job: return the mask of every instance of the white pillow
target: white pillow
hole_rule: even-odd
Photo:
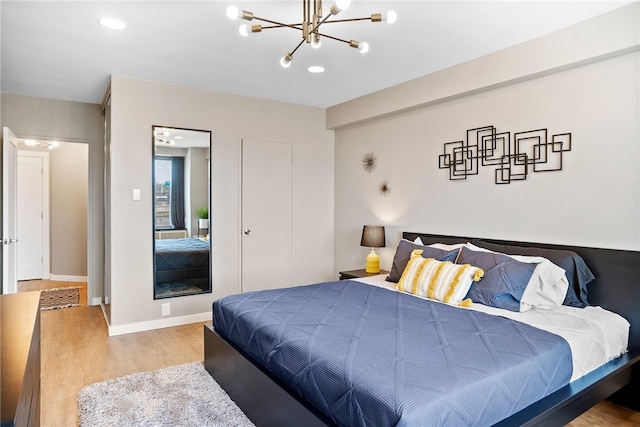
[[[432,247],[434,248],[448,251],[458,249],[466,245],[464,244],[451,244],[435,243],[427,246]]]
[[[533,263],[538,263],[528,283],[520,301],[522,305],[546,309],[552,309],[562,305],[568,289],[569,285],[565,270],[543,257],[504,254],[520,262]],[[495,252],[469,243],[464,246],[471,250],[487,252]]]
[[[464,246],[466,245],[464,244],[450,244],[436,243],[428,245],[424,245],[419,235],[413,242],[413,243],[434,248],[448,251],[458,249]],[[477,248],[480,249],[482,248]]]

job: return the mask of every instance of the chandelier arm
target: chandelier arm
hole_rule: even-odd
[[[290,28],[302,31],[300,24],[276,24],[278,25],[262,26],[261,29],[263,30],[267,29],[282,28]]]
[[[318,24],[314,27],[312,32],[316,30],[323,24],[326,22],[333,22],[331,21],[327,21],[332,15],[330,12],[329,14],[318,22]]]
[[[292,57],[294,54],[301,46],[305,41],[304,37],[301,42],[291,51],[289,55]]]
[[[346,40],[336,37],[322,33],[320,33],[318,32],[317,34],[323,37],[324,37],[338,41],[348,44],[350,44],[350,41]]]
[[[264,18],[254,16],[253,19],[256,20],[276,25],[280,27],[287,27],[299,29],[301,29],[297,27],[300,27],[304,24],[302,23],[288,24]]]
[[[333,23],[342,23],[346,22],[363,21],[371,21],[371,17],[363,17],[361,18],[350,18],[346,19],[330,20],[331,21],[326,20],[326,19],[321,22],[323,23],[328,23],[326,24]],[[327,18],[331,17],[329,15]]]
[[[351,18],[346,19],[328,20],[332,15],[330,12],[329,14],[320,21],[310,32],[313,33],[317,33],[319,34],[317,30],[319,29],[322,24],[329,23],[340,23],[349,22],[362,21],[371,20],[371,17]],[[344,42],[348,43],[350,42],[340,39],[336,39]]]

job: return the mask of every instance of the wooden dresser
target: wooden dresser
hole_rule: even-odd
[[[28,426],[40,426],[40,376],[41,362],[40,339],[40,312],[39,308],[40,291],[14,294],[0,295],[0,419],[2,427],[15,426],[19,427]]]

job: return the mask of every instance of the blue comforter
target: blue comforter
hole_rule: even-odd
[[[569,382],[572,372],[572,356],[567,342],[558,336],[512,320],[430,301],[353,281],[342,281],[329,283],[248,293],[223,298],[213,303],[213,320],[216,331],[234,344],[288,385],[338,425],[349,426],[363,425],[382,426],[491,425],[551,393]]]
[[[178,269],[201,268],[205,268],[209,266],[209,243],[196,238],[182,238],[178,239],[155,240],[156,266],[156,270],[160,271]]]

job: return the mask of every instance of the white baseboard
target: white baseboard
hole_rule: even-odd
[[[88,282],[88,277],[86,276],[75,276],[59,275],[55,275],[51,274],[49,278],[50,280],[55,281],[79,282]]]
[[[111,326],[108,327],[109,331],[109,336],[113,336],[139,332],[189,324],[201,322],[211,321],[213,313],[209,312],[177,317],[172,317],[128,324]]]
[[[91,304],[92,306],[101,305],[102,301],[102,298],[100,297],[95,297],[91,300]]]

